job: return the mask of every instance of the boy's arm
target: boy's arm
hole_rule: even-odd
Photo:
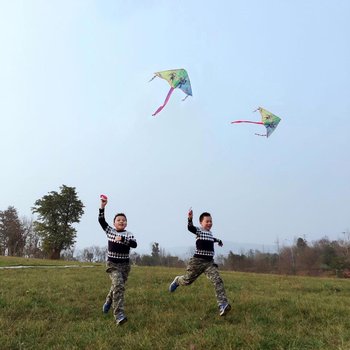
[[[223,245],[223,244],[222,240],[219,239],[214,237],[214,243],[218,243],[218,244],[221,248]]]
[[[125,236],[123,235],[121,240],[124,244],[128,245],[132,248],[136,248],[137,246],[137,242],[135,238],[133,237],[135,236]]]
[[[188,213],[188,230],[193,233],[195,234],[197,233],[197,229],[193,224],[193,212],[191,208]]]
[[[137,243],[136,239],[132,238],[129,238],[129,245],[131,248],[135,248],[137,247]]]
[[[103,230],[107,231],[106,230],[108,226],[108,224],[105,219],[104,213],[105,209],[103,208],[99,208],[99,210],[98,221],[103,229]]]
[[[107,204],[107,197],[101,195],[101,204],[99,210],[98,221],[105,232],[108,227],[108,225],[105,219],[104,213],[105,209],[105,207]]]

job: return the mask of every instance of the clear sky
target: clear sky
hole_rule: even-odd
[[[128,219],[128,229],[136,235],[140,250],[150,251],[151,242],[157,241],[166,250],[171,247],[194,245],[194,237],[186,229],[187,209],[192,206],[196,219],[203,210],[213,213],[213,234],[226,242],[272,244],[304,236],[310,242],[326,236],[335,240],[350,229],[349,205],[350,201],[350,0],[256,0],[178,1],[0,0],[0,108],[1,132],[0,211],[14,205],[21,216],[32,217],[31,208],[36,200],[63,185],[75,187],[85,206],[85,213],[78,225],[77,249],[94,245],[106,246],[106,238],[97,221],[100,193],[110,196],[105,218],[110,224],[115,212],[126,212]],[[191,80],[193,96],[182,102],[183,91],[175,90],[168,104],[156,118],[151,115],[163,102],[169,88],[166,81],[158,78],[149,83],[154,72],[185,67]],[[234,119],[259,120],[259,113],[251,113],[260,105],[283,119],[271,138],[255,137],[254,132],[265,132],[262,126],[250,124],[229,124]]]

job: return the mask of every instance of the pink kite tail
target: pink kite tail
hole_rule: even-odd
[[[236,121],[232,121],[231,124],[236,123],[246,123],[259,124],[263,125],[263,122],[257,122],[242,120],[238,120]]]
[[[172,86],[169,91],[163,104],[163,105],[160,106],[152,116],[154,116],[160,112],[165,106],[168,102],[172,93],[174,90],[174,89]]]

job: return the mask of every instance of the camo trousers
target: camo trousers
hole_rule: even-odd
[[[109,292],[106,298],[106,303],[113,303],[113,311],[115,319],[124,314],[124,299],[125,285],[128,278],[128,275],[130,271],[130,263],[121,263],[117,264],[107,261],[107,267],[106,271],[109,275],[111,279],[112,284]]]
[[[201,258],[192,257],[190,260],[186,270],[188,272],[182,276],[177,276],[175,280],[178,284],[182,286],[186,286],[192,284],[203,272],[212,283],[213,283],[215,290],[218,305],[220,306],[222,304],[227,303],[227,298],[225,293],[224,284],[219,274],[217,266],[213,260],[209,261]]]

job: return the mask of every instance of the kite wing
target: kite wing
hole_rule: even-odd
[[[276,128],[281,120],[282,119],[272,113],[260,107],[258,109],[262,117],[262,121],[264,126],[265,126],[267,131],[266,135],[262,135],[268,137],[269,137]]]
[[[263,125],[265,126],[267,131],[266,134],[260,134],[256,133],[255,135],[269,137],[276,128],[281,120],[279,117],[264,109],[260,107],[258,109],[261,115],[263,121],[257,122],[258,121],[238,120],[230,122],[233,124],[238,123],[249,123]]]
[[[187,73],[185,69],[177,69],[173,70],[169,70],[154,73],[154,77],[150,80],[152,80],[156,77],[160,77],[168,82],[170,86],[170,89],[163,104],[157,110],[153,115],[154,116],[160,112],[165,106],[167,104],[174,89],[177,88],[181,89],[186,95],[186,96],[183,100],[187,98],[188,96],[192,96],[192,91],[190,81]]]

